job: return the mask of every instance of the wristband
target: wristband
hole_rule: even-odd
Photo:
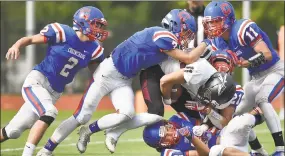
[[[255,55],[248,59],[248,60],[250,64],[250,68],[256,67],[260,66],[260,65],[265,63],[266,62],[264,54],[261,52],[259,52],[259,53]]]
[[[164,99],[163,97],[163,100],[164,104],[169,105],[173,104],[172,103],[171,97],[170,99]]]
[[[172,89],[171,91],[174,93],[178,91],[178,89]]]

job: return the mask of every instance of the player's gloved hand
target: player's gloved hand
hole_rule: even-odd
[[[186,108],[190,110],[199,111],[199,112],[204,110],[206,107],[203,105],[195,101],[186,101],[185,106]]]
[[[193,134],[196,136],[201,137],[205,131],[206,132],[208,130],[209,126],[205,124],[203,124],[199,126],[194,126],[193,129]]]
[[[11,47],[8,51],[6,55],[6,58],[7,60],[12,59],[17,59],[19,57],[20,53],[19,48],[15,47]]]
[[[186,126],[185,127],[178,129],[179,134],[189,139],[190,140],[192,140],[193,134],[192,127]]]

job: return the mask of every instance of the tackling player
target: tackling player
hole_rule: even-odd
[[[204,14],[204,27],[208,37],[215,40],[223,40],[228,44],[230,49],[236,54],[240,66],[248,69],[251,76],[253,79],[244,86],[245,96],[236,110],[236,114],[242,114],[251,110],[258,105],[264,114],[266,123],[272,134],[276,148],[274,155],[284,155],[284,143],[280,121],[271,103],[282,91],[284,87],[284,65],[274,49],[267,35],[250,19],[244,19],[236,20],[235,18],[234,9],[229,2],[216,1],[214,2],[210,2],[205,9]]]
[[[48,44],[47,55],[41,63],[35,66],[33,70],[28,75],[23,85],[22,91],[22,95],[25,101],[23,105],[8,125],[1,129],[1,142],[2,142],[8,139],[16,139],[27,129],[31,129],[28,139],[23,152],[23,156],[31,156],[36,146],[49,126],[55,119],[58,113],[58,111],[54,105],[62,93],[66,84],[70,83],[76,74],[80,69],[84,68],[93,63],[100,62],[104,59],[103,49],[96,40],[103,41],[107,38],[108,33],[104,28],[107,24],[103,14],[99,9],[91,6],[87,6],[80,9],[74,14],[73,23],[73,28],[63,24],[55,23],[49,24],[41,30],[39,34],[19,39],[8,51],[6,55],[6,59],[16,59],[19,57],[20,53],[19,49],[32,44],[38,44],[43,43]]]
[[[162,120],[156,123],[146,126],[143,132],[143,138],[146,144],[153,148],[157,149],[157,151],[161,152],[161,156],[181,156],[198,155],[223,156],[241,156],[250,155],[255,156],[255,154],[249,154],[248,151],[247,144],[251,130],[255,126],[260,124],[264,121],[261,114],[253,111],[253,113],[249,113],[239,116],[234,117],[225,128],[221,131],[219,136],[212,136],[211,133],[206,133],[202,138],[209,141],[208,147],[193,134],[193,122],[188,120],[187,116],[180,118],[176,115],[172,116],[168,121]],[[179,132],[182,130],[187,129],[192,136],[192,138],[184,135]]]
[[[170,56],[188,64],[198,59],[201,54],[196,51],[189,55],[176,48],[178,46],[185,47],[194,36],[196,29],[196,24],[194,19],[190,14],[183,10],[179,9],[173,9],[165,16],[170,21],[164,28],[160,27],[150,27],[136,33],[120,44],[115,48],[110,56],[101,63],[93,75],[94,80],[90,85],[83,97],[77,109],[71,117],[61,123],[53,135],[44,148],[40,152],[50,156],[57,145],[67,137],[75,128],[88,122],[102,97],[108,94],[110,94],[112,102],[116,110],[116,113],[109,114],[101,118],[88,126],[82,126],[79,131],[80,136],[77,145],[78,150],[82,153],[84,153],[89,139],[92,134],[106,129],[114,127],[133,118],[134,114],[134,95],[131,86],[132,78],[141,71],[141,69],[149,67],[158,64]]]

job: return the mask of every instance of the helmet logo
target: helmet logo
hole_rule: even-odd
[[[87,8],[82,8],[79,13],[79,17],[84,19],[87,20],[89,19],[90,15],[91,9]]]
[[[211,101],[211,90],[210,89],[206,89],[204,93],[204,98],[208,99],[207,100]]]
[[[227,16],[231,13],[231,11],[230,7],[228,3],[222,3],[220,6],[221,9],[224,15]]]
[[[191,18],[191,16],[189,15],[190,14],[185,11],[182,11],[178,13],[178,17],[183,21],[185,21]]]
[[[225,82],[226,83],[227,82],[226,79],[226,75],[227,77],[226,73],[224,77],[221,75],[220,74],[218,78],[221,82],[218,86],[218,96],[219,96],[223,93],[226,88]]]

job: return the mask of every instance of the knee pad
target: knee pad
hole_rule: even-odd
[[[18,129],[7,129],[5,126],[2,130],[2,133],[5,139],[6,139],[7,136],[7,139],[16,139],[20,137],[22,133],[22,130]]]
[[[247,127],[253,127],[255,123],[255,119],[254,115],[247,113],[248,114],[244,114],[240,116],[236,116],[235,118],[240,118],[236,121],[239,121],[235,123],[237,127],[235,128],[238,129],[243,129]]]
[[[225,147],[221,145],[216,145],[214,146],[210,149],[210,151],[209,156],[222,156],[223,152],[226,147]]]
[[[39,120],[40,120],[44,122],[49,125],[53,122],[55,118],[51,116],[48,116],[45,115],[41,116]]]
[[[84,114],[82,118],[81,115],[77,116],[78,117],[74,116],[74,117],[77,121],[79,123],[82,125],[86,124],[91,118],[93,116],[90,114],[86,114],[85,116]]]
[[[49,116],[54,118],[55,119],[58,114],[58,111],[55,106],[53,106],[47,110],[46,111],[44,114],[44,116]]]

